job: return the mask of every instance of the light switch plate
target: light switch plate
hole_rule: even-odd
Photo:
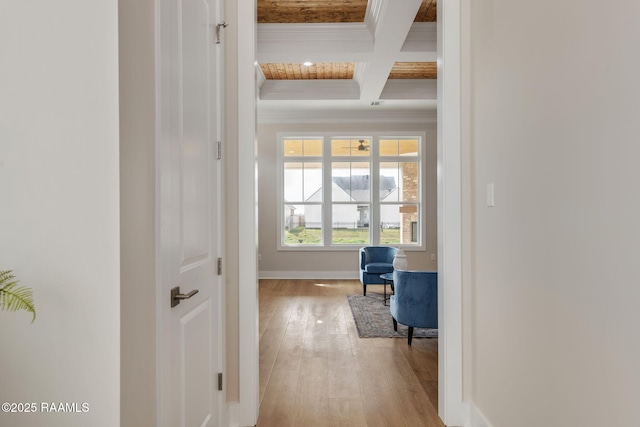
[[[495,205],[494,192],[494,183],[488,183],[487,186],[486,195],[486,199],[487,207],[494,207]]]

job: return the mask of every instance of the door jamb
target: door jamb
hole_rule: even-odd
[[[468,238],[462,231],[462,205],[470,200],[469,187],[463,189],[461,157],[469,140],[463,135],[463,114],[468,112],[461,99],[461,77],[468,67],[462,60],[462,49],[468,47],[468,41],[462,38],[463,1],[468,8],[467,0],[438,1],[438,222],[439,320],[441,332],[439,342],[439,414],[446,425],[465,425],[468,411],[463,400],[462,307],[463,277],[463,240]],[[238,0],[238,28],[244,28],[238,47],[238,81],[239,89],[238,112],[243,118],[243,126],[239,126],[239,177],[247,177],[239,182],[240,207],[247,220],[240,243],[240,253],[247,253],[247,268],[242,268],[239,282],[242,299],[240,306],[240,407],[241,425],[254,425],[258,414],[258,367],[259,349],[257,337],[257,268],[255,264],[257,224],[255,197],[255,113],[255,37],[256,33],[255,0]]]
[[[240,396],[238,418],[239,426],[252,426],[257,423],[259,403],[259,372],[258,285],[257,190],[256,99],[256,40],[257,24],[255,0],[237,0],[237,27],[232,30],[237,32],[238,52],[237,58],[238,98],[237,122],[238,148],[238,216],[239,230],[238,255],[242,257],[239,261],[238,281],[239,285],[239,374]]]
[[[439,281],[438,286],[439,322],[438,375],[439,415],[447,426],[467,425],[467,406],[463,400],[463,310],[463,291],[468,285],[462,281],[469,279],[463,275],[468,259],[463,259],[463,250],[468,247],[468,231],[463,232],[463,222],[469,218],[462,211],[463,206],[467,209],[470,198],[469,186],[462,180],[469,178],[462,168],[468,166],[466,161],[468,138],[463,132],[463,121],[469,111],[463,101],[462,87],[468,65],[463,58],[469,43],[463,36],[463,12],[469,12],[467,0],[447,0],[438,2],[437,11],[438,69],[437,119],[438,145],[438,261]]]

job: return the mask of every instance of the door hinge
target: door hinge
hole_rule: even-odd
[[[217,261],[217,273],[218,275],[222,275],[222,258],[218,258]]]
[[[218,373],[218,389],[219,391],[223,390],[223,375],[222,373]]]
[[[221,141],[217,141],[217,158],[219,161],[222,157],[222,154]]]
[[[228,25],[224,20],[223,23],[218,23],[215,28],[216,38],[215,44],[219,44],[221,43],[221,39],[220,35],[221,29],[226,28]]]

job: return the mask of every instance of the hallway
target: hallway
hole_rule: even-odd
[[[362,288],[358,280],[260,280],[260,412],[257,427],[278,426],[393,426],[444,426],[437,415],[437,339],[414,339],[411,348],[404,339],[377,338],[359,339],[346,294],[361,294]],[[382,292],[381,287],[372,287],[371,292]]]

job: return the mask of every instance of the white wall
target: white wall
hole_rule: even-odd
[[[54,414],[17,414],[0,412],[0,426],[114,426],[119,424],[119,362],[120,340],[119,297],[118,86],[117,0],[93,2],[79,0],[0,2],[0,51],[3,55],[0,70],[0,199],[0,269],[13,269],[23,285],[34,289],[37,319],[32,325],[29,314],[0,312],[0,340],[2,347],[0,362],[0,402],[48,402],[89,403],[89,413]]]
[[[638,51],[640,5],[632,1],[614,0],[599,8],[594,2],[544,0],[536,3],[508,0],[483,0],[472,3],[471,24],[472,127],[474,203],[474,277],[472,309],[472,374],[464,379],[471,382],[471,400],[494,427],[527,427],[640,425],[640,351],[638,303],[640,299],[638,248],[640,240],[640,179],[637,162],[640,157],[640,84],[640,57]],[[486,184],[495,183],[495,208],[485,207]]]
[[[338,131],[347,132],[370,131],[423,131],[427,134],[426,154],[427,180],[425,184],[426,198],[426,230],[427,236],[426,251],[406,251],[410,269],[437,270],[437,261],[432,261],[430,254],[437,254],[436,171],[436,131],[435,124],[420,124],[374,123],[304,124],[292,123],[274,124],[270,123],[258,125],[258,165],[259,227],[260,277],[358,278],[358,255],[356,250],[334,252],[320,251],[277,251],[277,244],[277,157],[277,132],[317,132]],[[324,277],[309,277],[310,272],[320,272]]]

